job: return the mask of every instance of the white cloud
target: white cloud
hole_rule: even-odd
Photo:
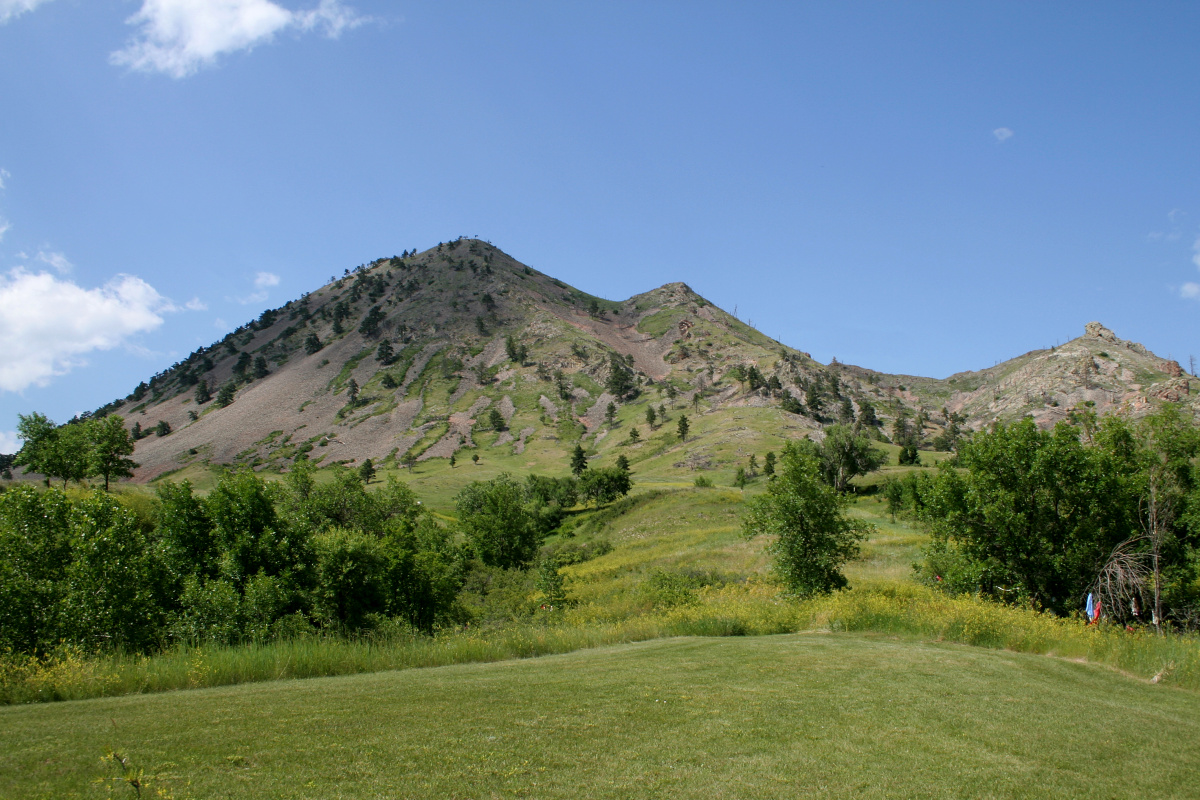
[[[0,168],[0,190],[5,189],[5,182],[11,175],[7,170]]]
[[[281,280],[279,276],[269,272],[257,272],[255,279],[255,286],[260,289],[277,286],[279,285]]]
[[[14,18],[34,9],[47,0],[0,0],[0,24],[4,24]]]
[[[15,454],[20,450],[21,444],[16,431],[0,431],[0,454]]]
[[[126,22],[139,27],[137,33],[125,49],[111,53],[111,63],[142,71],[161,72],[176,78],[188,77],[202,67],[214,65],[219,56],[242,50],[249,50],[259,44],[271,41],[278,32],[289,29],[308,31],[320,28],[330,37],[337,37],[344,30],[363,24],[367,19],[337,0],[322,0],[316,9],[305,11],[291,11],[269,0],[144,0],[141,9]]]
[[[1006,127],[1002,127],[993,130],[993,134],[997,141],[1002,143],[1008,139],[1014,136],[1014,132],[1010,129]]]
[[[0,278],[0,391],[20,391],[32,385],[45,386],[54,377],[86,364],[83,356],[91,351],[112,349],[122,344],[131,336],[158,328],[164,322],[160,314],[172,308],[171,304],[146,282],[134,276],[120,275],[101,288],[86,289],[46,272],[35,274],[18,267]]]
[[[7,231],[11,229],[11,224],[7,220],[0,216],[0,241],[2,241],[4,236]]]
[[[193,311],[203,311],[207,310],[207,305],[197,297],[194,297],[186,303],[184,307],[188,310]]]
[[[39,251],[36,257],[37,260],[47,264],[52,267],[61,274],[65,274],[73,271],[73,264],[67,259],[63,253],[57,252],[48,252]]]
[[[1186,299],[1200,299],[1200,284],[1193,282],[1187,282],[1182,285],[1179,290],[1180,296]]]
[[[214,321],[214,327],[220,330],[228,330],[229,326],[224,319],[218,317]]]

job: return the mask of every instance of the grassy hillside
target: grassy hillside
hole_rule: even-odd
[[[687,638],[620,646],[541,659],[0,709],[0,795],[11,798],[105,796],[107,787],[132,796],[105,755],[113,750],[143,773],[146,786],[170,797],[258,796],[304,798],[527,796],[549,798],[710,797],[1194,797],[1200,765],[1200,695],[1141,684],[1102,667],[946,644],[919,644],[846,634],[719,639]]]

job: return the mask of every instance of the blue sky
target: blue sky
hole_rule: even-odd
[[[814,354],[887,371],[946,376],[1075,337],[1093,319],[1182,362],[1200,350],[1200,5],[1173,3],[428,3],[316,0],[0,0],[0,452],[13,448],[16,414],[39,410],[60,421],[126,394],[135,384],[228,330],[364,261],[464,235],[484,237],[523,261],[597,295],[617,299],[678,279],[773,337]]]

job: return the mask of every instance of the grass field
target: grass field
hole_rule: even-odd
[[[106,754],[114,751],[143,773],[144,796],[326,798],[415,797],[737,797],[1157,797],[1200,797],[1200,695],[1136,681],[1101,666],[956,645],[903,642],[854,634],[805,634],[763,637],[670,639],[534,659],[0,709],[0,796],[8,798],[134,796]]]

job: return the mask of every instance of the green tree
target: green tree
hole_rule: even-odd
[[[349,403],[354,404],[358,400],[359,394],[359,387],[356,380],[354,378],[350,378],[348,382],[346,391]]]
[[[685,414],[681,414],[677,423],[677,431],[681,441],[686,441],[690,426],[687,416]]]
[[[915,483],[912,489],[920,503],[919,516],[929,522],[933,539],[926,567],[942,576],[948,589],[981,593],[1010,602],[1031,603],[1061,614],[1078,607],[1113,548],[1142,527],[1140,517],[1146,482],[1137,439],[1120,419],[1105,420],[1094,446],[1083,445],[1077,429],[1062,423],[1051,431],[1042,431],[1029,419],[980,433],[960,445],[957,469],[944,465],[936,475]]]
[[[62,601],[66,589],[65,574],[71,558],[69,530],[70,504],[65,495],[56,489],[40,492],[28,485],[17,485],[0,495],[0,651],[10,649],[18,653],[38,653],[50,648],[62,640]]]
[[[389,341],[383,339],[379,344],[376,350],[375,357],[378,362],[386,366],[392,364],[395,358],[394,349]]]
[[[155,434],[159,437],[164,437],[170,434],[172,431],[170,424],[164,420],[159,420],[155,427]]]
[[[492,430],[501,431],[505,429],[505,421],[500,411],[493,407],[489,412],[489,426]]]
[[[539,562],[538,569],[537,589],[542,593],[544,600],[544,605],[550,609],[560,608],[566,604],[566,597],[564,580],[556,560],[552,558],[544,558]]]
[[[524,488],[506,472],[494,479],[484,482],[473,481],[463,488],[455,498],[460,528],[471,543],[480,559],[485,565],[505,568],[522,567],[530,563],[536,554],[540,539],[535,518],[526,503]]]
[[[652,430],[655,429],[657,420],[657,414],[653,406],[648,404],[645,415],[645,418],[648,425]]]
[[[745,536],[772,535],[776,537],[769,547],[775,558],[774,569],[790,591],[799,596],[812,596],[842,588],[847,584],[840,567],[858,554],[860,541],[872,530],[869,524],[848,517],[843,513],[849,501],[821,479],[819,458],[814,447],[788,443],[783,450],[776,479],[770,482],[765,493],[748,501],[748,510],[742,524]]]
[[[756,477],[758,469],[758,464],[756,455],[752,453],[749,457],[747,471],[750,477]]]
[[[776,454],[772,451],[768,451],[765,457],[763,471],[768,478],[775,476]]]
[[[57,446],[57,425],[42,413],[34,412],[28,415],[18,414],[18,424],[17,429],[18,437],[23,443],[14,460],[14,465],[23,466],[29,471],[49,476],[55,459],[54,451]]]
[[[270,374],[266,358],[262,355],[255,356],[253,367],[253,375],[255,379],[261,379],[266,377]]]
[[[619,454],[615,463],[617,468],[627,473],[630,472],[630,463],[628,459],[624,454]]]
[[[572,452],[570,463],[570,468],[573,475],[578,478],[588,467],[588,462],[586,454],[581,445],[577,444]]]
[[[631,427],[629,434],[629,443],[634,444],[640,441],[640,433],[637,427]]]
[[[364,337],[373,338],[379,334],[380,324],[385,320],[385,314],[380,310],[379,306],[373,306],[368,312],[362,321],[359,327],[359,331]]]
[[[628,472],[618,467],[592,468],[585,470],[580,478],[579,492],[588,501],[598,506],[609,503],[627,494],[632,487],[632,480]]]
[[[610,429],[614,426],[616,418],[617,410],[615,403],[609,402],[605,410],[605,417],[606,423]]]
[[[745,467],[739,466],[736,471],[733,484],[736,488],[743,489],[749,483]]]
[[[244,381],[247,377],[247,371],[251,368],[253,359],[249,352],[241,352],[233,368],[233,373],[238,381]]]
[[[138,466],[129,456],[133,454],[135,446],[131,436],[124,426],[123,417],[112,415],[92,420],[88,422],[89,468],[90,474],[103,477],[105,491],[109,491],[111,478],[132,477],[132,470]]]
[[[606,391],[614,396],[619,400],[623,400],[634,391],[635,387],[632,374],[621,357],[615,353],[610,353],[609,364],[609,373],[605,385]]]
[[[315,332],[310,332],[307,336],[305,340],[304,346],[306,354],[310,355],[314,354],[323,348],[323,344],[318,336]]]
[[[367,458],[359,468],[358,473],[359,477],[364,484],[369,484],[374,477],[376,472],[372,459]]]
[[[846,492],[851,479],[859,475],[863,475],[876,470],[886,462],[886,453],[874,447],[868,437],[847,426],[841,425],[833,425],[825,428],[825,437],[819,448],[819,453],[822,476],[837,492]]]
[[[202,405],[210,401],[212,398],[211,388],[207,379],[201,379],[197,385],[193,398],[197,405]]]
[[[232,381],[224,383],[219,391],[216,400],[217,407],[223,408],[227,407],[233,403],[236,395],[236,385]]]

